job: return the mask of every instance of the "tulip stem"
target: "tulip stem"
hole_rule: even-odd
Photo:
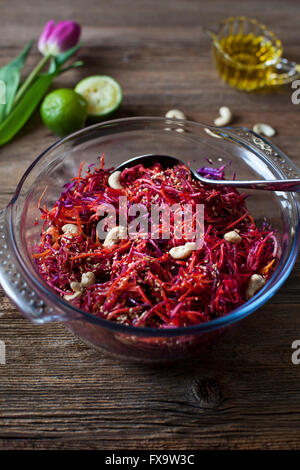
[[[32,71],[20,87],[14,99],[14,105],[21,99],[41,71],[44,67],[45,65],[51,57],[51,55],[47,55],[42,58],[42,59]]]

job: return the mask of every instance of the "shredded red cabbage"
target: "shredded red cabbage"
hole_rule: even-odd
[[[83,310],[102,318],[128,325],[152,327],[179,327],[199,324],[224,315],[246,302],[246,291],[252,274],[260,274],[267,281],[276,267],[280,248],[274,232],[266,225],[259,229],[247,210],[244,195],[229,187],[208,187],[193,179],[188,168],[182,165],[164,170],[158,163],[149,168],[138,165],[123,171],[121,177],[123,189],[117,190],[108,186],[108,179],[114,168],[104,169],[103,157],[100,166],[89,165],[83,176],[81,164],[78,176],[64,186],[64,191],[52,209],[39,205],[44,224],[39,245],[34,255],[39,272],[49,286],[62,296],[73,296],[72,303]],[[103,203],[108,203],[118,207],[118,197],[126,195],[130,204],[142,203],[148,207],[152,204],[205,204],[205,226],[203,247],[192,252],[188,259],[180,260],[173,259],[168,252],[171,248],[185,243],[186,239],[125,239],[111,247],[105,247],[97,236],[96,227],[98,222],[97,207]],[[70,283],[81,282],[82,273],[94,273],[94,282],[75,296]],[[199,173],[212,178],[224,178],[224,167],[218,168],[202,168]],[[242,240],[237,244],[228,242],[223,238],[226,233],[236,230]],[[78,233],[71,236],[62,232],[62,227],[66,224],[77,225]]]

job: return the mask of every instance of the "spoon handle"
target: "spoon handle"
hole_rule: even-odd
[[[189,168],[194,178],[207,185],[214,186],[222,186],[240,188],[244,188],[260,190],[296,192],[300,192],[300,179],[276,180],[256,180],[250,181],[228,180],[218,180],[207,178],[198,174],[195,170]],[[116,169],[117,170],[121,171],[127,168],[140,164],[147,166],[152,165],[156,162],[161,163],[163,167],[167,168],[168,167],[180,164],[185,166],[184,162],[174,157],[168,155],[150,154],[145,155],[136,156],[120,164]]]
[[[300,192],[300,179],[278,180],[273,180],[265,181],[267,180],[247,181],[243,181],[215,180],[207,178],[200,176],[195,172],[193,172],[195,177],[204,184],[216,186],[223,186],[239,188],[244,188],[260,190],[278,191],[293,192]]]

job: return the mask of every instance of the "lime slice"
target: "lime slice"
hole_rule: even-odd
[[[120,106],[122,99],[122,89],[118,82],[109,76],[101,75],[96,76],[90,76],[80,81],[75,87],[75,91],[84,97],[88,104],[88,117],[92,120],[96,121],[101,120],[114,112]]]
[[[57,89],[46,96],[42,102],[40,110],[42,119],[45,125],[55,134],[62,137],[80,129],[84,126],[87,115],[87,102],[82,96],[71,89]]]

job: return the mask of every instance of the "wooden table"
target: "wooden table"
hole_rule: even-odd
[[[0,339],[7,344],[7,365],[0,365],[0,449],[116,449],[215,449],[300,448],[300,367],[291,363],[291,343],[300,337],[300,266],[299,262],[286,284],[268,304],[239,324],[238,328],[200,358],[177,366],[144,366],[115,360],[90,349],[58,323],[32,326],[1,293]],[[270,26],[284,42],[286,56],[300,62],[300,4],[291,0],[283,2],[279,0],[262,2],[257,0],[247,2],[212,0],[205,2],[194,0],[95,0],[37,1],[1,0],[1,33],[0,66],[13,58],[29,38],[37,38],[44,23],[49,19],[73,19],[82,23],[84,45],[80,54],[86,66],[56,79],[55,87],[72,86],[82,77],[96,73],[112,75],[123,85],[124,103],[117,117],[150,115],[161,116],[170,108],[180,108],[191,119],[212,123],[221,105],[229,105],[236,116],[235,123],[251,127],[257,121],[269,122],[277,131],[274,141],[300,166],[300,107],[292,104],[290,88],[268,95],[246,94],[227,87],[217,76],[212,63],[209,39],[200,31],[200,25],[235,14],[254,16]],[[19,179],[27,167],[55,138],[41,123],[38,111],[11,144],[0,149],[0,202],[2,207],[9,202]],[[39,52],[35,49],[28,62],[28,69],[39,59]]]

